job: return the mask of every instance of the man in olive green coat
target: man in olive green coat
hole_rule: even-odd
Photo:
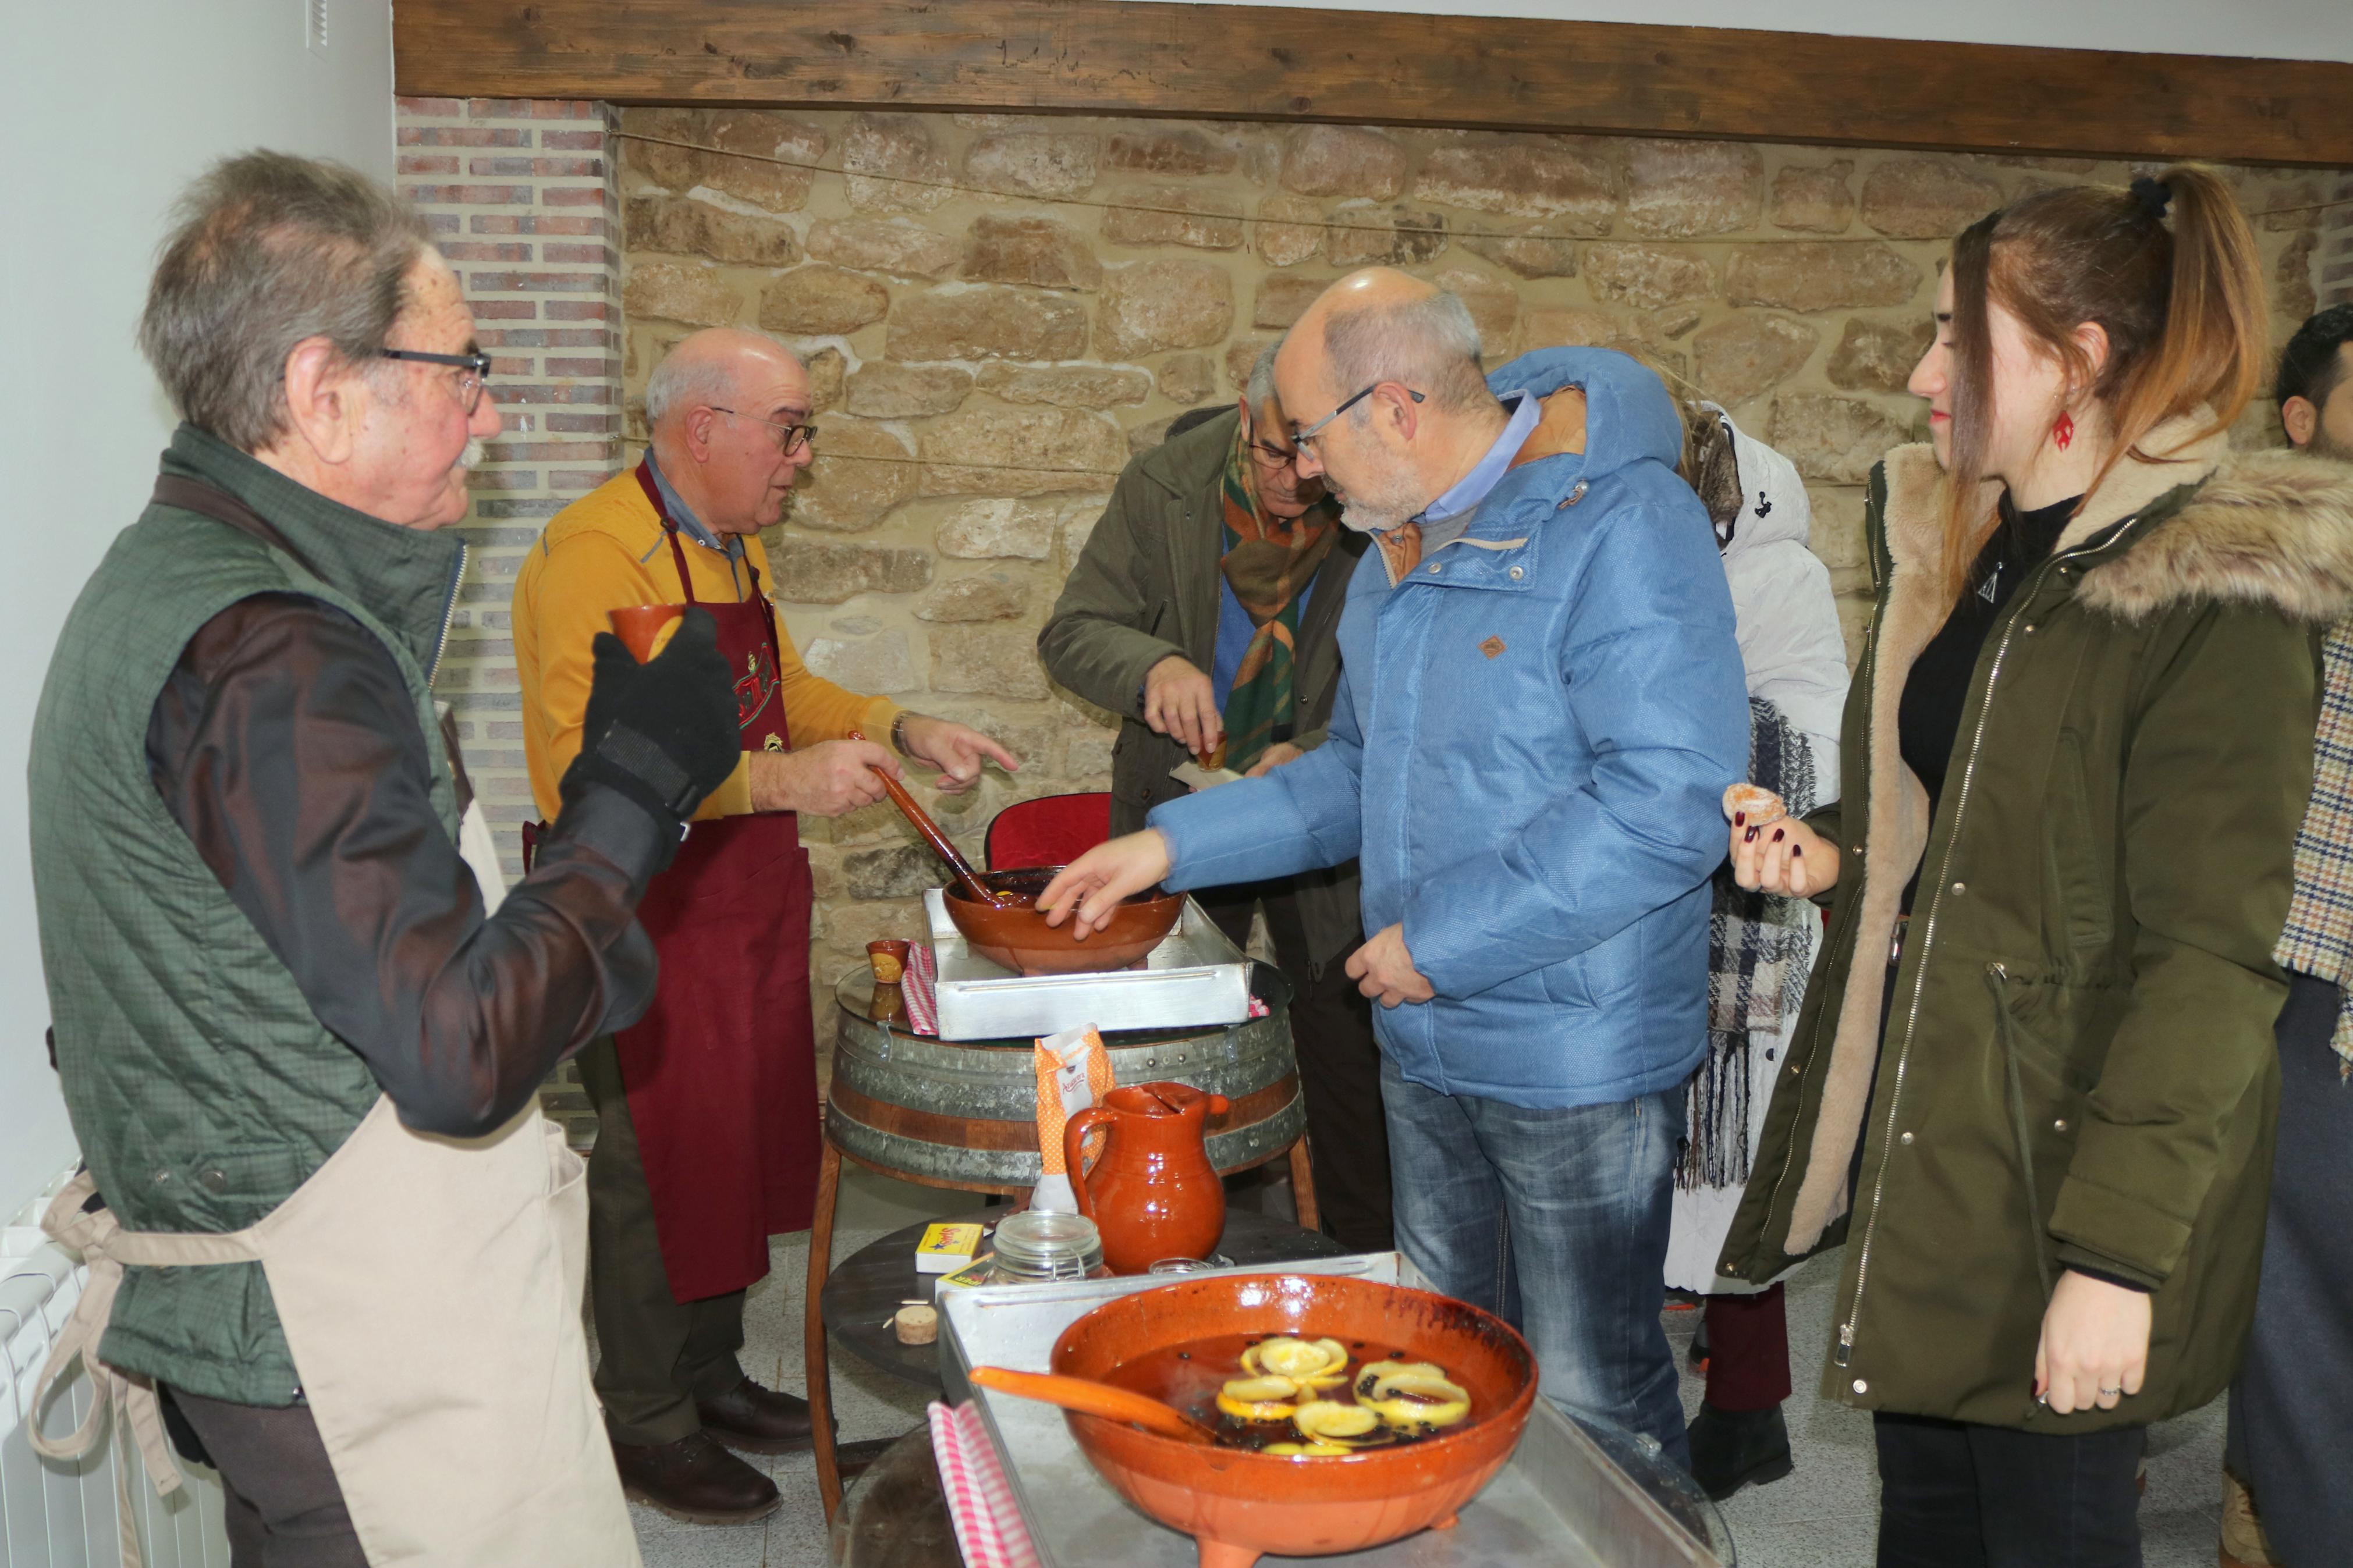
[[[1188,793],[1170,770],[1224,746],[1236,771],[1261,773],[1320,744],[1338,687],[1337,625],[1366,535],[1339,527],[1317,481],[1297,476],[1287,426],[1272,393],[1270,347],[1237,407],[1181,416],[1162,446],[1129,463],[1039,637],[1039,655],[1054,679],[1124,719],[1113,758],[1112,833],[1137,831],[1151,807]],[[1386,1250],[1393,1245],[1388,1153],[1369,1006],[1342,966],[1362,940],[1356,865],[1212,891],[1200,901],[1239,946],[1262,907],[1280,965],[1295,994],[1291,1014],[1319,1205],[1325,1228],[1353,1250]]]
[[[2231,1380],[2253,1307],[2279,1079],[2271,1026],[2288,988],[2272,949],[2290,907],[2294,844],[2310,779],[2319,631],[2353,606],[2353,484],[2302,458],[2225,455],[2221,434],[2194,440],[2187,419],[2160,426],[2137,446],[2172,460],[2120,462],[2004,607],[1973,676],[1952,766],[1934,816],[1899,751],[1896,711],[1908,670],[1940,621],[1941,476],[1928,447],[1899,447],[1873,475],[1865,525],[1880,604],[1845,715],[1842,802],[1807,819],[1838,858],[1831,929],[1720,1268],[1762,1281],[1823,1247],[1848,1242],[1823,1393],[1862,1408],[2064,1435],[2150,1423],[2203,1405]],[[2152,1321],[2144,1384],[2114,1407],[2053,1411],[2033,1395],[2038,1338],[2055,1280],[2070,1270],[2148,1292]],[[1916,868],[1920,885],[1908,927],[1897,924],[1900,895]]]

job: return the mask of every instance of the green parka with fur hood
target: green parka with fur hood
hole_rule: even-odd
[[[1949,608],[1936,587],[1944,479],[1927,446],[1899,447],[1873,472],[1866,529],[1880,601],[1845,712],[1841,803],[1810,819],[1843,854],[1830,928],[1721,1266],[1727,1275],[1762,1282],[1824,1246],[1848,1242],[1823,1391],[1853,1405],[2059,1433],[2152,1421],[2205,1404],[2228,1384],[2251,1318],[2263,1240],[2278,1078],[2272,1029],[2286,988],[2273,955],[2293,891],[2293,846],[2309,791],[2322,632],[2353,607],[2353,470],[2282,453],[2225,457],[2223,439],[2185,422],[2155,431],[2141,447],[2172,461],[2122,460],[2004,609],[1980,652],[1935,818],[1897,747],[1896,711],[1909,669]],[[2075,1265],[2152,1288],[2154,1321],[2145,1390],[2111,1411],[2053,1415],[2031,1396],[2039,1325],[2058,1272]],[[1901,892],[1922,871],[1883,1031],[1882,1000]]]

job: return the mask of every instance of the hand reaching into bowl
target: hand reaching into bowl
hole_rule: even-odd
[[[1106,925],[1123,900],[1158,883],[1171,869],[1167,842],[1156,829],[1148,828],[1100,844],[1060,870],[1038,897],[1037,905],[1050,926],[1058,926],[1066,919],[1073,920],[1072,936],[1080,941]]]

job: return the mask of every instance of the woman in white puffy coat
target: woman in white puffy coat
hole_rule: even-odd
[[[1794,1022],[1822,932],[1819,912],[1810,903],[1743,892],[1720,872],[1710,943],[1710,1050],[1692,1088],[1690,1140],[1678,1171],[1665,1282],[1707,1296],[1708,1387],[1700,1413],[1690,1426],[1694,1477],[1716,1498],[1788,1474],[1791,1458],[1779,1406],[1790,1390],[1782,1286],[1763,1289],[1718,1278],[1714,1267],[1738,1205],[1789,1026]],[[1841,717],[1848,687],[1848,660],[1827,570],[1809,547],[1810,505],[1797,471],[1786,458],[1740,431],[1719,406],[1687,402],[1684,476],[1709,507],[1731,591],[1752,713],[1752,780],[1782,795],[1793,816],[1837,799]]]

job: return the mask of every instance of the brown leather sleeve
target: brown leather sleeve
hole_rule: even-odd
[[[650,1002],[657,968],[651,943],[633,917],[638,900],[670,847],[645,811],[609,791],[593,787],[567,808],[525,878],[489,919],[474,879],[431,805],[428,742],[397,666],[374,635],[332,605],[297,595],[249,597],[220,613],[193,637],[153,706],[146,743],[157,791],[225,889],[290,973],[320,1021],[363,1058],[409,1127],[447,1135],[480,1135],[512,1117],[554,1067],[601,1032],[633,1022]]]

